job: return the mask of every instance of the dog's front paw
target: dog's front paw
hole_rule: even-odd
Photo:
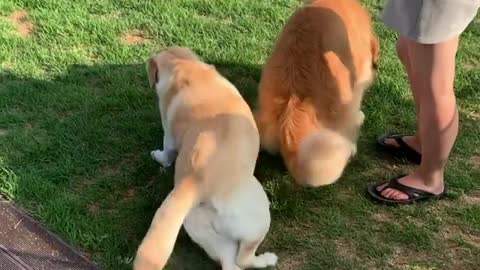
[[[167,151],[155,150],[153,151],[151,151],[151,155],[152,159],[153,159],[159,163],[164,167],[168,167],[171,166],[172,162],[170,159],[168,154]]]

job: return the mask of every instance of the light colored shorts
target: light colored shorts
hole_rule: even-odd
[[[401,35],[424,44],[429,44],[443,42],[461,34],[475,17],[480,6],[480,0],[386,0],[385,7],[383,13],[383,20],[386,26],[396,31]]]

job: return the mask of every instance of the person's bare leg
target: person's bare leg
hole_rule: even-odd
[[[439,195],[444,189],[444,169],[458,132],[458,115],[453,87],[455,74],[455,61],[458,44],[458,36],[448,41],[436,44],[421,44],[411,40],[407,41],[410,61],[414,79],[411,83],[415,96],[419,101],[418,133],[421,139],[422,161],[420,166],[411,174],[400,179],[399,183]],[[381,194],[387,198],[399,200],[408,199],[407,195],[394,189],[386,189]]]
[[[414,75],[412,71],[411,63],[408,50],[408,41],[406,37],[400,36],[397,42],[396,47],[397,54],[406,71],[409,82],[414,81]],[[403,139],[407,145],[408,145],[421,154],[421,146],[420,139],[417,132],[415,136],[405,136]],[[419,107],[420,99],[416,93],[416,92],[412,90],[413,95],[415,103],[417,124],[417,130],[418,132],[419,118]],[[399,147],[398,143],[393,139],[386,139],[385,142],[386,144],[393,145]]]

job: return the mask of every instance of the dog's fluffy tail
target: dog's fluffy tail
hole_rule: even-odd
[[[332,184],[340,178],[352,155],[354,145],[352,141],[338,133],[327,129],[323,129],[305,138],[300,147],[297,159],[297,172],[299,176],[301,184],[315,187]]]
[[[133,266],[133,270],[159,270],[164,268],[172,252],[179,232],[184,220],[192,208],[196,206],[200,199],[200,191],[198,185],[198,181],[192,177],[188,177],[179,181],[179,182],[163,202],[160,207],[156,212],[150,227],[138,250]]]

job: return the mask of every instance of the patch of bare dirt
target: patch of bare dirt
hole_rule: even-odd
[[[445,217],[445,215],[449,215],[445,212],[448,210],[459,206],[460,205],[460,201],[458,200],[453,200],[445,199],[447,200],[442,200],[436,201],[434,205],[432,204],[430,207],[429,212],[432,213],[436,213],[437,215],[437,217]]]
[[[27,130],[31,130],[35,128],[35,125],[32,123],[27,122],[27,123],[24,124],[24,128]]]
[[[100,174],[103,176],[109,177],[117,175],[120,173],[120,168],[115,166],[115,167],[108,164],[103,166],[100,169]]]
[[[99,206],[95,203],[92,203],[88,205],[87,208],[87,209],[90,214],[94,214],[95,216],[96,212],[97,214],[99,210]]]
[[[27,11],[23,10],[18,10],[14,12],[7,18],[16,26],[17,33],[21,36],[25,37],[29,36],[32,32],[34,27],[30,20],[29,20]]]
[[[135,45],[144,43],[146,39],[144,35],[143,31],[139,30],[133,30],[128,32],[121,37],[121,42],[126,45]]]
[[[138,192],[133,188],[129,188],[129,189],[121,194],[122,198],[122,201],[129,201],[137,196]]]
[[[460,235],[461,235],[461,228],[460,228],[457,226],[447,225],[438,233],[437,233],[436,237],[441,239],[444,240],[451,240]]]
[[[91,188],[97,183],[97,178],[92,176],[75,176],[73,177],[72,178],[71,185],[70,189],[75,191],[72,196],[81,196],[82,192]]]
[[[476,269],[471,267],[474,263],[476,254],[470,246],[472,246],[477,249],[480,249],[480,235],[466,232],[460,227],[457,225],[446,225],[437,233],[435,235],[436,241],[443,252],[443,258],[449,258],[445,263],[446,269]],[[467,245],[460,243],[465,242]]]
[[[449,226],[445,226],[437,235],[437,238],[441,239],[443,241],[454,241],[460,239],[478,249],[480,249],[480,235],[472,233],[467,233],[459,227],[455,225],[447,225]]]
[[[478,112],[473,111],[473,113],[472,111],[469,115],[471,119],[476,121],[480,120],[480,113]]]
[[[221,19],[220,22],[224,24],[229,25],[233,23],[233,20],[230,18],[223,18],[225,19]]]
[[[462,65],[464,69],[464,70],[469,71],[475,70],[479,68],[475,65],[470,63],[466,63]]]
[[[470,159],[469,162],[476,168],[480,168],[480,155],[476,154],[477,155],[473,155]]]
[[[410,169],[409,165],[406,164],[401,166],[401,167],[397,165],[388,163],[386,162],[378,162],[375,167],[361,173],[363,177],[372,181],[378,181],[376,182],[384,181],[388,180],[386,175],[385,172],[397,174],[402,173],[408,172]]]
[[[2,69],[5,71],[8,71],[13,69],[14,67],[15,66],[11,63],[5,62],[1,64],[0,67]]]
[[[102,165],[99,169],[98,173],[102,176],[110,177],[113,176],[118,176],[122,174],[125,170],[129,168],[140,159],[140,156],[139,156],[132,154],[125,154],[123,158],[118,162],[114,163],[116,164],[111,164],[107,162],[103,164]]]
[[[436,247],[431,250],[423,250],[419,251],[414,249],[395,246],[387,262],[389,269],[422,270],[439,269],[435,267],[438,264],[432,263],[441,261],[443,269],[472,269],[472,263],[474,260],[475,255],[469,247],[460,245],[458,241],[459,238],[466,242],[471,243],[478,240],[477,236],[466,235],[461,228],[455,225],[446,225],[434,235],[436,239],[435,244]]]
[[[462,197],[463,201],[467,204],[474,205],[480,205],[480,194],[478,193],[471,193],[473,194],[469,194]]]
[[[398,247],[394,247],[394,251],[389,257],[387,265],[389,265],[389,269],[393,268],[394,269],[415,269],[419,263],[427,262],[433,258],[427,253],[423,251],[419,252],[411,249],[406,249]],[[416,268],[419,269],[432,269],[430,268]]]
[[[406,265],[408,266],[404,266],[400,269],[405,270],[435,270],[438,268],[432,267],[428,267],[413,265]]]
[[[299,253],[291,254],[285,254],[280,257],[278,265],[277,264],[276,269],[281,270],[292,270],[303,269],[304,266],[306,262],[306,259],[307,255],[303,252],[297,252]]]
[[[357,258],[356,249],[357,249],[354,242],[348,241],[344,239],[338,239],[340,240],[335,240],[336,249],[337,253],[340,257],[345,258],[349,260],[353,260]]]
[[[126,190],[128,191],[124,193],[126,194],[124,194],[126,198],[131,198],[135,197],[137,193],[135,189],[131,188],[133,189]]]
[[[8,134],[8,130],[6,129],[4,129],[0,128],[0,137],[5,136]]]
[[[395,218],[391,212],[384,211],[381,211],[379,210],[372,215],[372,219],[378,223],[386,223],[396,219]]]

